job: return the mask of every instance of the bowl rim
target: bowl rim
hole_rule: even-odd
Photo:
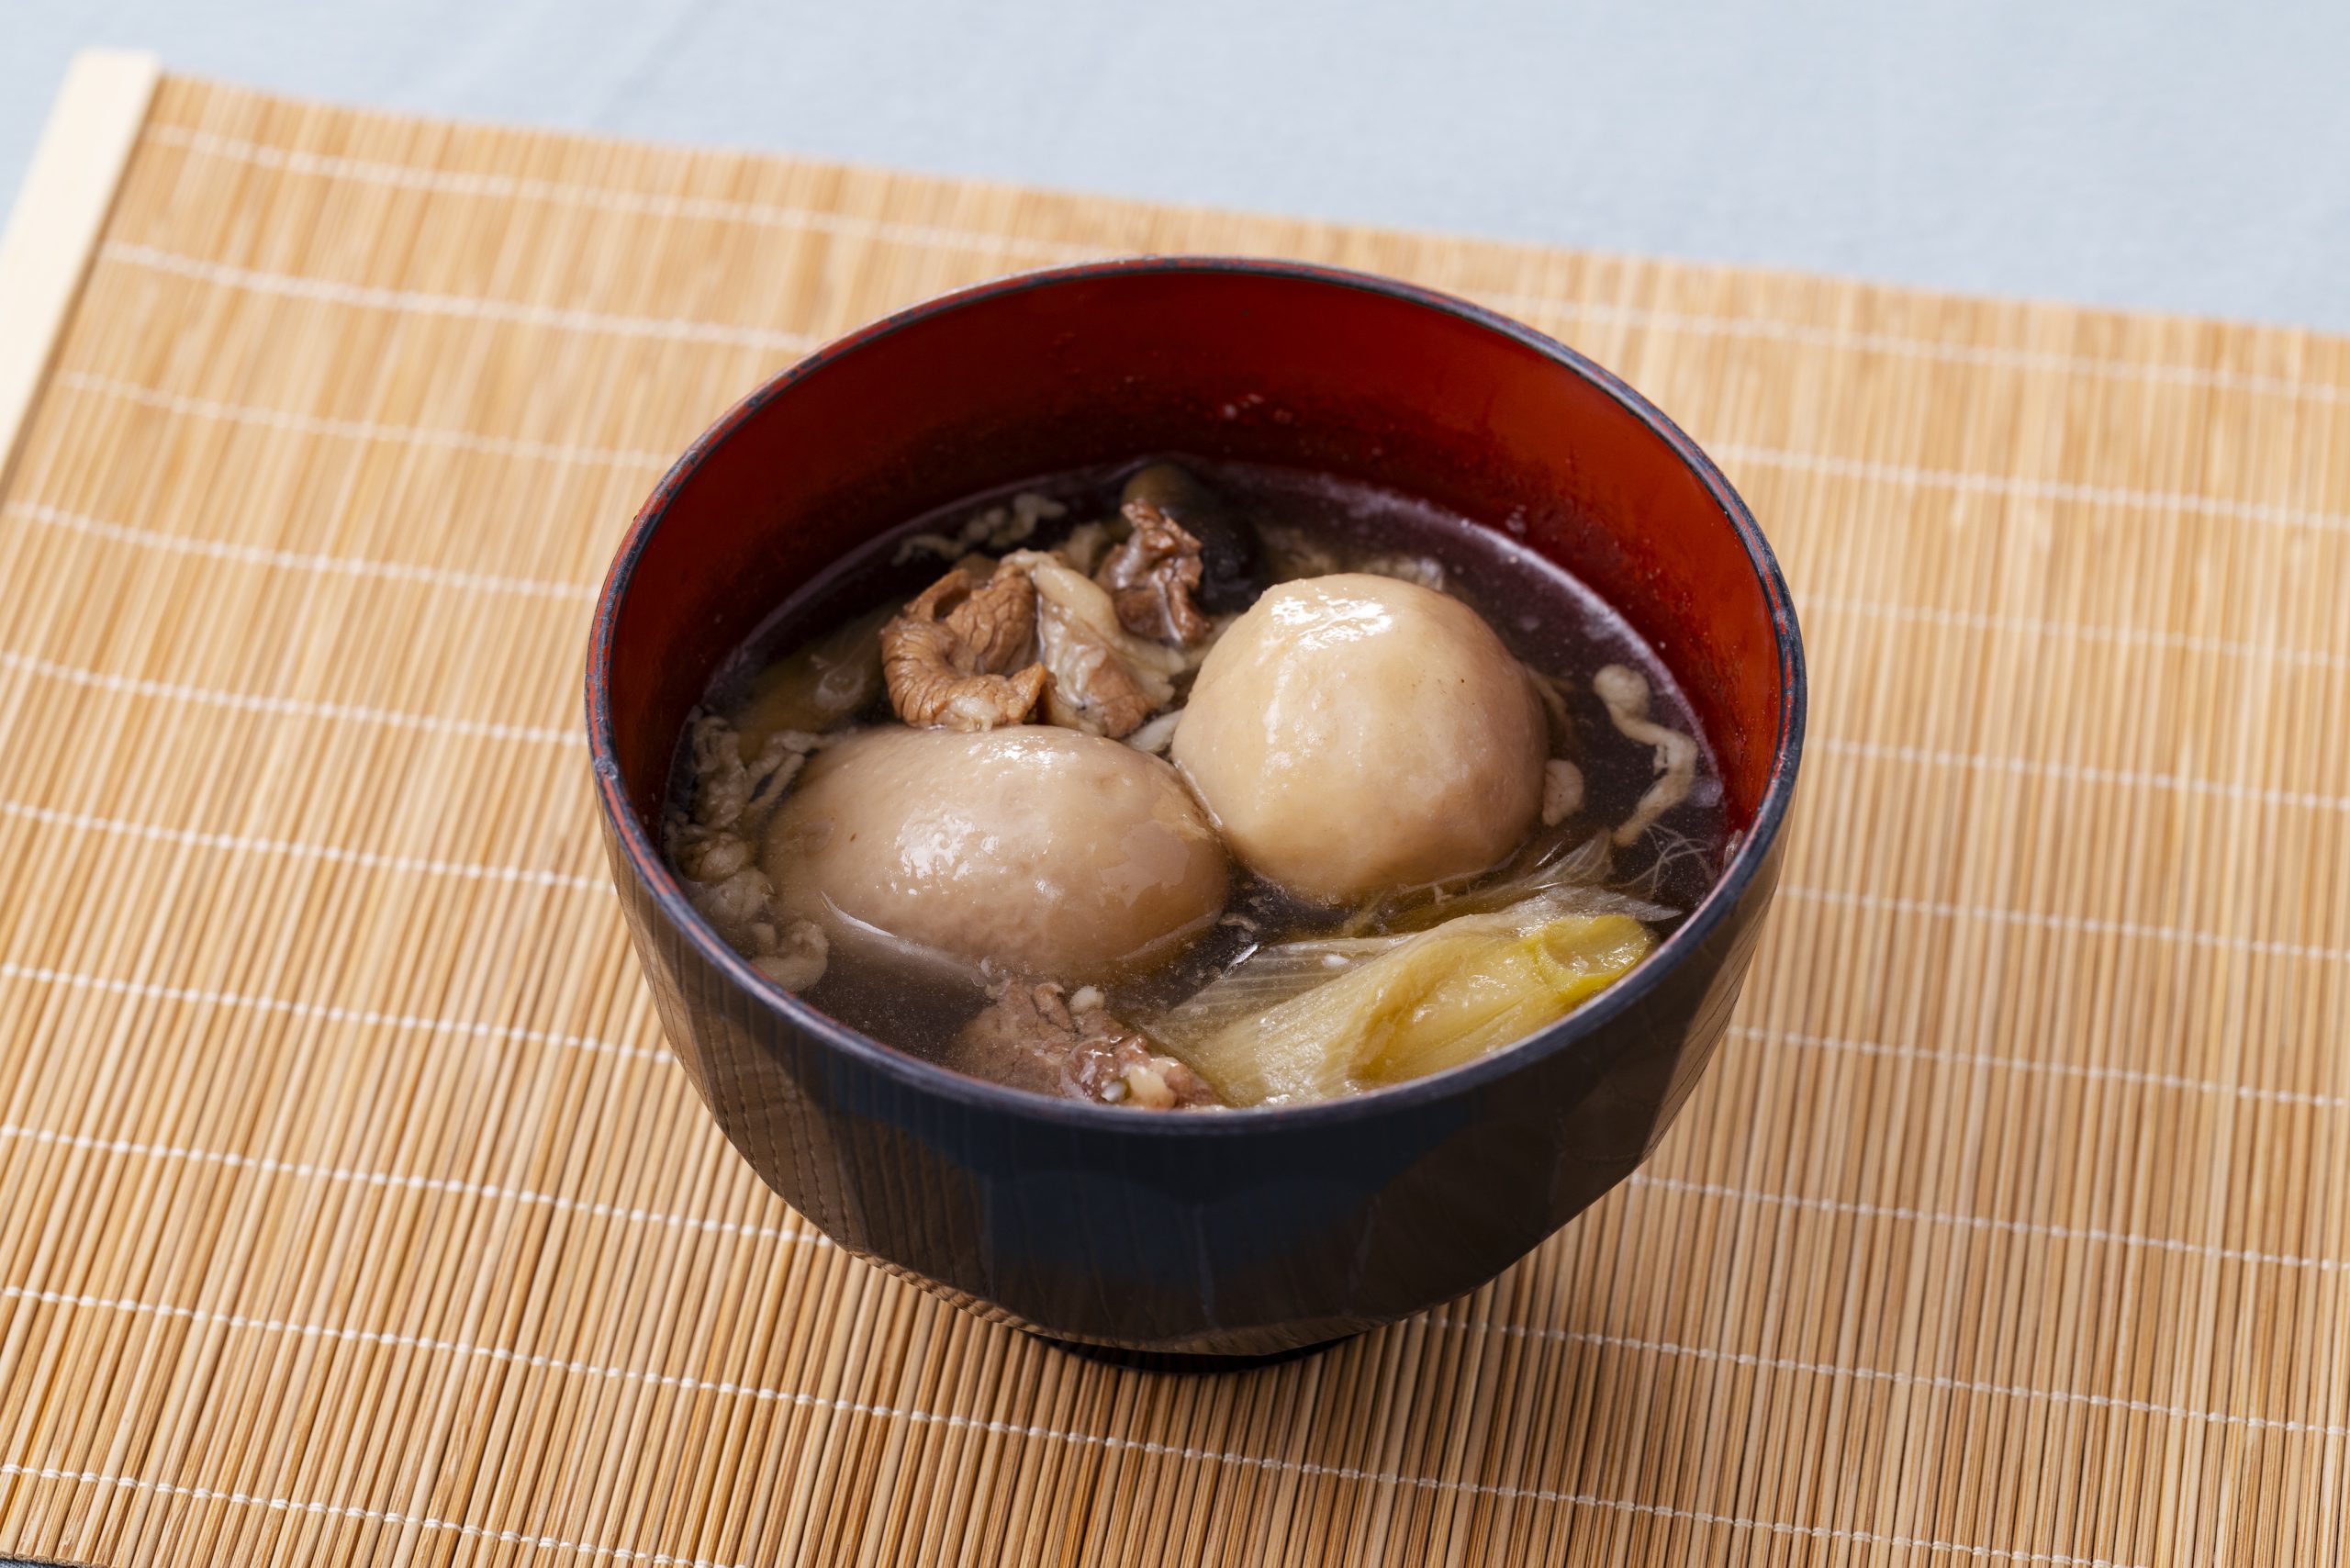
[[[1773,851],[1789,809],[1804,745],[1807,706],[1806,661],[1791,590],[1751,510],[1715,462],[1662,410],[1623,379],[1577,351],[1525,323],[1458,297],[1381,274],[1283,259],[1215,255],[1136,255],[1007,274],[922,301],[836,338],[772,376],[722,414],[670,465],[636,514],[596,599],[586,661],[585,717],[598,804],[650,899],[699,955],[784,1023],[908,1088],[1049,1123],[1147,1137],[1214,1137],[1356,1121],[1465,1094],[1576,1045],[1637,1006],[1728,919]],[[1771,771],[1751,827],[1722,873],[1686,920],[1626,978],[1550,1026],[1472,1061],[1409,1081],[1311,1103],[1234,1108],[1213,1115],[1138,1115],[1129,1108],[1046,1096],[963,1074],[865,1035],[768,981],[695,911],[629,801],[616,756],[609,679],[619,612],[644,552],[677,495],[695,470],[776,397],[869,343],[958,310],[1034,290],[1136,273],[1248,274],[1365,292],[1453,317],[1534,351],[1606,394],[1664,442],[1705,487],[1742,543],[1771,614],[1783,700]]]

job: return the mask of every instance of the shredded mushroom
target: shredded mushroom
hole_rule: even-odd
[[[1035,492],[1023,492],[1014,496],[1009,506],[990,507],[973,515],[954,535],[921,532],[901,542],[892,559],[899,566],[927,553],[953,564],[982,549],[1007,549],[1032,537],[1040,522],[1059,518],[1068,511],[1065,505]]]
[[[1052,676],[1046,694],[1046,715],[1055,725],[1122,739],[1174,699],[1173,677],[1188,666],[1187,652],[1137,638],[1121,624],[1111,592],[1048,552],[1022,551],[1006,557],[997,570],[1023,574],[1033,580],[1036,596],[1038,655]]]
[[[1613,831],[1613,842],[1626,847],[1639,838],[1666,812],[1688,799],[1694,781],[1698,749],[1690,736],[1653,722],[1648,718],[1651,691],[1647,678],[1624,664],[1603,666],[1593,678],[1593,689],[1606,707],[1615,728],[1629,740],[1654,747],[1657,780],[1641,797],[1631,816]]]
[[[1371,556],[1359,563],[1354,569],[1360,572],[1413,583],[1438,592],[1449,592],[1448,577],[1442,564],[1430,557],[1391,553]]]
[[[1581,770],[1571,761],[1554,757],[1546,763],[1540,820],[1546,827],[1558,825],[1581,809],[1584,796],[1584,782]]]
[[[760,953],[753,958],[753,965],[767,978],[788,991],[803,991],[821,980],[829,964],[829,942],[822,929],[810,920],[795,920],[776,935],[771,951]]]
[[[1133,531],[1102,565],[1096,579],[1112,594],[1117,619],[1130,633],[1163,644],[1192,647],[1208,640],[1212,626],[1193,602],[1203,571],[1201,541],[1147,500],[1131,500],[1122,510]]]
[[[1015,675],[1009,673],[1027,659],[1036,641],[1036,593],[1026,573],[1000,571],[983,583],[958,567],[934,583],[883,628],[880,636],[884,678],[894,710],[908,725],[974,732],[1025,722],[1046,694],[1050,680],[1044,664],[1031,664]]]
[[[693,812],[673,812],[666,825],[668,857],[687,883],[688,900],[732,946],[747,955],[765,976],[789,990],[804,991],[821,980],[829,960],[828,944],[821,930],[804,920],[778,924],[772,883],[756,863],[756,841],[811,753],[824,743],[822,736],[785,730],[769,735],[747,763],[743,757],[740,732],[718,715],[702,712],[690,724],[690,751],[695,778]]]

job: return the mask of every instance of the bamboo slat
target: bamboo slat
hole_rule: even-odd
[[[0,502],[0,1550],[111,1563],[598,1562],[706,1565],[967,1562],[2210,1564],[2344,1562],[2350,1476],[2350,342],[2313,335],[1085,198],[979,183],[363,115],[167,76],[156,95]],[[576,722],[588,599],[625,521],[671,454],[734,397],[813,343],[917,297],[1014,268],[1134,250],[1277,252],[1400,274],[1521,314],[1632,378],[1723,459],[1780,546],[1805,614],[1816,681],[1815,737],[1784,894],[1725,1052],[1651,1165],[1596,1209],[1476,1296],[1316,1359],[1240,1378],[1158,1379],[1080,1363],[962,1316],[826,1246],[733,1159],[667,1060],[602,879]]]

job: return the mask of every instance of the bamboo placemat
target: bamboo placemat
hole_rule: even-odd
[[[2320,1563],[2344,1559],[2350,1412],[2350,343],[2300,332],[1939,297],[1843,283],[1085,199],[966,182],[388,118],[167,78],[154,100],[0,502],[0,1549],[116,1563],[515,1561],[727,1564],[853,1562]],[[1278,1371],[1191,1382],[1104,1370],[964,1317],[821,1242],[733,1157],[666,1056],[604,881],[576,731],[586,608],[621,529],[671,454],[736,396],[812,344],[903,303],[1008,269],[1136,250],[1277,252],[1397,273],[1515,311],[1630,376],[1725,461],[1783,552],[1807,621],[1818,706],[1786,884],[1726,1050],[1648,1169],[1495,1285],[1429,1316]]]

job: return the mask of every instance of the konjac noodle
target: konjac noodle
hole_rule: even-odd
[[[1718,770],[1684,700],[1655,655],[1590,590],[1508,536],[1397,493],[1288,469],[1178,460],[1073,473],[920,518],[856,554],[783,606],[713,681],[681,742],[664,839],[670,862],[702,916],[769,980],[877,1038],[968,1074],[1049,1094],[1161,1111],[1304,1103],[1362,1091],[1468,1062],[1551,1024],[1628,973],[1705,896],[1729,848]]]

